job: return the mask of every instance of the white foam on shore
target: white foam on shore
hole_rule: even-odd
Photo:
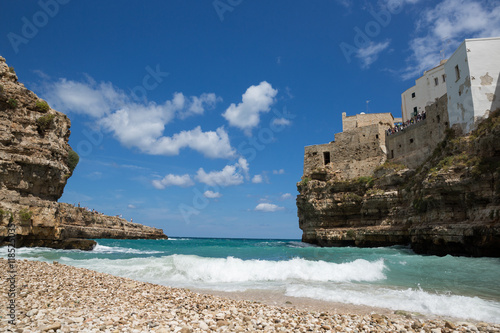
[[[361,259],[346,263],[339,264],[320,261],[313,261],[297,258],[284,261],[252,260],[244,260],[232,257],[222,258],[208,258],[192,255],[173,255],[169,256],[112,260],[106,259],[68,260],[67,264],[94,269],[116,275],[153,282],[165,284],[180,282],[191,282],[194,286],[200,283],[208,283],[215,284],[257,282],[288,281],[310,281],[333,282],[364,281],[376,281],[385,279],[384,271],[385,267],[383,260],[372,262]]]
[[[334,288],[312,287],[305,285],[288,285],[286,291],[287,296],[312,298],[326,301],[385,308],[396,310],[403,310],[417,313],[438,315],[483,321],[495,323],[500,323],[500,304],[496,302],[486,300],[476,297],[471,297],[455,295],[431,293],[423,290],[407,289],[401,290],[366,285],[362,286]]]
[[[117,253],[138,254],[157,254],[162,253],[164,252],[152,250],[148,251],[130,248],[105,246],[103,245],[97,244],[93,250],[91,250],[95,253],[108,253],[106,254]]]

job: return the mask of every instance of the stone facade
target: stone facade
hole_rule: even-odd
[[[392,134],[386,137],[387,154],[388,159],[396,163],[403,164],[410,168],[415,169],[425,161],[432,153],[437,146],[445,137],[446,131],[449,127],[449,122],[447,108],[447,95],[445,94],[434,103],[425,107],[426,115],[426,119],[408,127],[400,132]]]
[[[393,125],[394,119],[390,113],[374,114],[363,114],[347,117],[343,112],[343,132],[335,134],[335,141],[327,144],[317,145],[305,147],[304,164],[304,177],[315,177],[318,172],[323,173],[326,169],[328,177],[342,180],[353,179],[362,176],[370,175],[376,167],[386,161],[386,147],[385,149],[386,130]]]

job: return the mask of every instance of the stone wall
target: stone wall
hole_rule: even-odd
[[[408,127],[401,132],[390,135],[386,137],[387,154],[388,159],[396,163],[403,164],[410,168],[415,169],[425,161],[432,153],[437,146],[445,137],[449,124],[447,106],[447,95],[445,94],[436,102],[425,108],[426,112],[426,119]]]
[[[327,170],[328,177],[342,180],[353,179],[362,176],[367,176],[371,175],[376,167],[385,162],[386,158],[385,141],[385,132],[389,127],[388,123],[383,125],[378,123],[368,126],[358,127],[335,135],[335,141],[327,144],[317,145],[305,147],[304,164],[304,177],[315,177],[315,173]]]
[[[368,126],[375,124],[380,124],[392,126],[395,120],[391,113],[387,113],[359,114],[352,116],[346,116],[346,112],[343,112],[342,115],[343,132],[344,132],[358,128]]]

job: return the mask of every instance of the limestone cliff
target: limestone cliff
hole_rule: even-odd
[[[449,254],[460,255],[500,257],[500,111],[492,113],[470,136],[460,136],[449,130],[446,138],[422,166],[415,170],[409,169],[404,166],[387,162],[375,170],[372,176],[346,181],[339,181],[329,175],[326,169],[317,171],[297,184],[299,194],[297,202],[300,227],[303,231],[303,241],[324,246],[350,246],[371,247],[409,244],[418,253],[444,255]]]
[[[77,161],[77,156],[68,144],[71,123],[67,116],[52,109],[32,92],[19,83],[13,68],[8,67],[4,58],[0,57],[0,244],[5,244],[8,240],[8,226],[9,220],[16,225],[16,246],[42,246],[71,248],[76,247],[91,248],[95,243],[71,240],[89,238],[166,238],[162,230],[144,226],[121,219],[92,213],[70,205],[56,202],[61,196],[67,181],[72,174]]]

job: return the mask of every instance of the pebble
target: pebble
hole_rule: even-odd
[[[333,312],[310,312],[296,308],[265,305],[257,302],[233,300],[215,296],[195,293],[185,289],[179,289],[140,282],[70,266],[33,261],[17,261],[18,279],[16,283],[22,287],[25,296],[17,298],[16,307],[18,315],[16,326],[9,329],[13,332],[106,332],[111,333],[134,332],[154,332],[161,333],[172,332],[189,333],[212,332],[357,332],[416,332],[428,333],[475,332],[479,331],[500,332],[500,325],[485,323],[453,322],[442,320],[427,320],[412,318],[412,316],[374,314],[370,315],[340,314]],[[7,293],[0,293],[0,304],[7,304]],[[0,270],[6,271],[7,260],[0,258]]]

